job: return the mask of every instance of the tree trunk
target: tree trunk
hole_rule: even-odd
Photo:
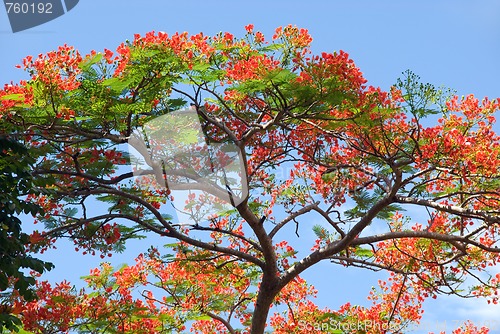
[[[270,279],[269,276],[264,273],[262,281],[259,290],[252,319],[251,330],[250,334],[263,334],[265,330],[266,326],[266,322],[269,312],[271,306],[273,301],[279,290],[277,288],[277,277]]]

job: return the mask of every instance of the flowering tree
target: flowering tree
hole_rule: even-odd
[[[71,329],[85,333],[157,333],[190,328],[195,332],[262,333],[270,326],[277,333],[359,332],[373,333],[398,332],[421,319],[423,300],[442,294],[482,297],[496,304],[500,278],[488,272],[499,260],[499,139],[492,129],[500,99],[480,101],[472,96],[460,98],[419,82],[416,76],[409,72],[388,92],[366,85],[366,79],[345,52],[311,54],[308,30],[290,26],[279,28],[269,41],[250,24],[241,40],[228,33],[212,36],[152,32],[120,45],[115,51],[93,52],[83,57],[74,49],[66,45],[48,54],[25,58],[22,66],[30,75],[30,80],[5,86],[0,93],[0,118],[14,128],[17,138],[30,148],[37,163],[31,175],[47,184],[42,194],[28,198],[45,209],[36,219],[45,227],[31,235],[31,251],[44,251],[61,238],[70,238],[78,251],[106,256],[122,249],[129,238],[142,238],[148,231],[164,237],[170,252],[146,248],[133,265],[113,269],[107,263],[89,273],[87,290],[76,291],[67,281],[54,285],[39,281],[38,302],[13,301],[26,330],[53,333]],[[188,191],[203,188],[195,171],[139,170],[143,181],[137,181],[124,145],[151,120],[190,106],[198,115],[208,143],[231,143],[242,152],[243,176],[250,194],[229,210],[215,211],[206,219],[181,225],[164,211],[172,199],[172,188],[156,186],[145,187],[140,183],[157,184],[170,173],[190,180],[176,185]],[[333,273],[337,265],[387,271],[390,277],[370,293],[371,307],[344,304],[339,310],[320,309],[310,300],[317,292],[299,276],[320,261],[331,261]],[[194,192],[187,197],[184,210],[194,217],[202,208],[201,203],[215,208],[220,187],[205,189],[214,199],[201,199]],[[487,333],[467,323],[455,333]],[[318,238],[311,241],[298,236],[306,229],[313,230]]]

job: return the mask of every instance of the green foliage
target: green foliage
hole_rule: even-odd
[[[403,78],[399,78],[395,86],[403,92],[403,97],[407,104],[407,111],[409,112],[418,119],[432,115],[442,113],[444,104],[443,101],[448,99],[452,95],[452,91],[448,89],[439,89],[429,83],[425,83],[420,82],[420,77],[411,71],[409,69],[403,73]]]
[[[1,299],[9,300],[10,295],[9,290],[13,288],[26,300],[34,299],[35,295],[32,289],[35,283],[35,278],[26,275],[25,269],[34,270],[40,274],[53,268],[53,264],[34,258],[25,252],[30,242],[28,234],[22,232],[22,221],[17,217],[21,214],[30,214],[34,215],[42,211],[39,207],[24,200],[23,196],[34,192],[34,188],[29,171],[33,160],[29,157],[27,149],[18,143],[4,136],[0,136],[0,267],[0,285]],[[4,328],[17,331],[17,325],[21,324],[18,319],[12,315],[1,313],[0,318],[0,328]]]
[[[378,190],[371,192],[364,190],[359,190],[351,195],[351,197],[357,205],[353,208],[345,211],[345,214],[348,219],[353,219],[361,217],[365,215],[366,211],[370,209],[373,204],[374,203],[381,199],[384,194]],[[385,207],[378,213],[376,217],[383,220],[389,220],[395,212],[400,211],[404,211],[404,209],[401,205],[397,204],[390,204]]]
[[[320,225],[314,225],[312,228],[313,231],[318,238],[318,239],[327,241],[331,241],[332,236],[330,232],[327,229]]]

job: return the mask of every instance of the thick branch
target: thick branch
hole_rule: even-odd
[[[110,185],[117,184],[122,181],[126,179],[130,178],[134,176],[133,172],[124,173],[112,178],[108,179],[99,178],[87,173],[61,170],[43,169],[39,169],[32,172],[32,175],[42,175],[46,174],[59,175],[65,175],[79,177],[101,184]]]
[[[498,216],[500,211],[493,211],[487,212],[479,210],[469,209],[464,208],[452,205],[446,205],[435,202],[431,200],[422,199],[397,195],[395,197],[395,201],[399,203],[408,204],[412,204],[432,208],[440,211],[449,213],[464,217],[473,218],[479,219],[491,223],[500,223],[500,216]]]
[[[268,236],[264,228],[263,224],[260,223],[260,220],[249,208],[246,201],[237,206],[237,209],[243,219],[245,219],[254,232],[260,244],[263,253],[265,264],[263,268],[265,272],[273,273],[276,275],[278,271],[276,261],[277,258],[274,247],[272,243],[272,239]]]
[[[500,253],[500,247],[491,247],[481,244],[481,243],[463,236],[425,231],[401,231],[399,232],[391,232],[365,237],[357,238],[351,242],[350,246],[354,246],[374,243],[387,240],[392,240],[404,238],[423,238],[447,242],[460,249],[464,247],[460,243],[472,245],[489,252]]]

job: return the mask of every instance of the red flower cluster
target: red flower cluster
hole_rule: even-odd
[[[39,80],[47,86],[57,90],[66,91],[76,90],[79,86],[78,75],[82,72],[78,65],[82,62],[82,58],[77,50],[69,46],[65,45],[60,47],[59,47],[57,51],[52,51],[46,54],[41,54],[35,59],[31,56],[26,57],[23,61],[24,69],[28,71],[31,74],[32,80]]]

